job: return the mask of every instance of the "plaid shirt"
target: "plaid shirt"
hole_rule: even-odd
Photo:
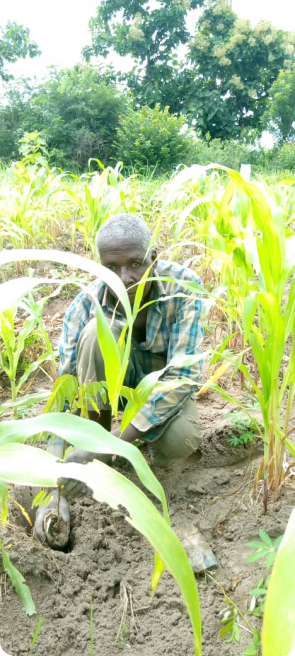
[[[140,353],[141,367],[145,374],[153,370],[153,355],[163,357],[164,367],[174,356],[200,354],[203,335],[201,316],[201,301],[177,283],[158,280],[152,282],[150,297],[156,301],[148,306],[146,329],[146,341],[136,346]],[[132,421],[132,425],[143,433],[149,432],[144,438],[148,441],[153,441],[159,437],[165,428],[163,424],[172,419],[179,413],[184,403],[196,389],[202,365],[201,361],[191,366],[170,367],[160,379],[167,382],[176,378],[187,377],[193,381],[194,385],[185,382],[176,390],[164,392],[155,391],[150,396],[148,401]],[[95,301],[99,302],[106,316],[112,319],[114,311],[114,299],[103,282],[97,279],[76,297],[67,311],[64,319],[62,340],[59,347],[60,359],[59,375],[76,373],[76,350],[79,337],[86,324],[96,316]],[[159,260],[154,276],[174,278],[178,281],[194,281],[200,284],[200,278],[190,270],[178,264]],[[115,318],[122,321],[122,315],[117,311]],[[186,294],[180,298],[177,294]]]

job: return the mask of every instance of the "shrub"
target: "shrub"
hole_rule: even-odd
[[[173,114],[169,114],[169,106],[162,111],[158,103],[153,110],[146,106],[138,110],[130,109],[120,117],[114,148],[116,158],[122,160],[126,166],[133,166],[138,170],[149,167],[153,167],[160,171],[169,171],[180,163],[189,164],[193,160],[194,142],[189,132],[182,132],[185,121],[185,117],[178,117]]]
[[[217,163],[239,171],[242,163],[246,163],[253,164],[255,160],[255,152],[244,144],[233,140],[228,140],[214,139],[209,141],[201,140],[197,141],[195,148],[195,162],[201,165],[206,165],[212,163]]]

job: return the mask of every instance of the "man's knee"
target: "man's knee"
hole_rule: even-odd
[[[153,445],[155,452],[160,453],[169,458],[186,458],[198,449],[201,441],[201,424],[195,400],[189,399],[184,405],[181,414],[176,417],[168,426],[160,438]]]

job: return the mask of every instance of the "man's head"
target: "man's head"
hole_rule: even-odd
[[[118,214],[112,216],[104,222],[97,232],[95,240],[96,247],[101,263],[118,275],[127,289],[139,282],[146,270],[156,260],[156,252],[154,248],[147,253],[151,238],[151,234],[146,224],[139,216],[132,214]],[[131,303],[133,303],[137,287],[135,285],[128,293]],[[149,293],[151,286],[151,281],[145,284],[144,297]],[[153,269],[151,269],[150,276],[153,276]]]

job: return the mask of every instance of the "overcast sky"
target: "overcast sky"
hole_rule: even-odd
[[[46,67],[53,64],[63,67],[69,67],[80,61],[82,47],[91,41],[88,29],[88,21],[95,13],[100,0],[0,0],[0,26],[5,26],[8,20],[15,21],[30,28],[31,38],[35,40],[42,52],[41,56],[35,59],[21,60],[9,68],[15,76],[42,77],[46,71]],[[249,18],[254,24],[263,19],[272,21],[276,27],[288,30],[295,30],[295,12],[292,8],[293,0],[239,0],[232,0],[233,8],[240,16]]]

